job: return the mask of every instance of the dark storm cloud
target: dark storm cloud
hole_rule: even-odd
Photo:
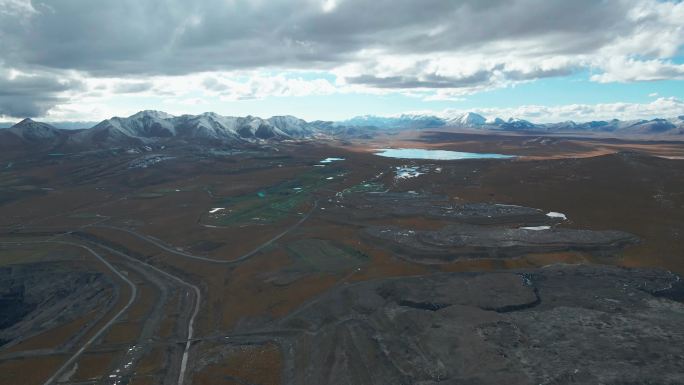
[[[539,49],[560,52],[593,51],[633,28],[624,15],[629,9],[627,1],[566,0],[491,0],[487,1],[399,0],[340,0],[332,12],[323,12],[322,2],[309,0],[289,1],[208,0],[200,2],[181,0],[122,0],[114,1],[64,0],[49,2],[33,1],[34,12],[23,18],[0,13],[0,48],[7,64],[17,67],[28,66],[84,70],[96,75],[119,76],[135,74],[185,74],[199,71],[262,67],[295,68],[327,68],[355,60],[363,50],[375,49],[394,54],[455,52],[471,50],[492,42],[505,41],[515,50],[515,40],[539,37]]]
[[[129,93],[138,93],[147,91],[153,88],[153,84],[150,82],[127,82],[114,85],[112,91],[115,93],[122,93],[120,94]]]
[[[422,77],[400,76],[380,77],[369,75],[363,75],[356,77],[347,78],[347,82],[354,84],[363,84],[379,88],[393,88],[397,89],[414,88],[450,88],[473,87],[488,83],[492,74],[488,71],[480,71],[471,75],[460,77],[447,77],[434,74],[430,74]]]
[[[63,91],[78,89],[83,86],[80,82],[71,80],[62,80],[50,75],[32,75],[30,76],[0,71],[0,115],[16,117],[35,117],[43,115],[51,108],[64,100],[60,95]]]
[[[202,85],[207,89],[211,91],[218,92],[226,91],[229,87],[224,84],[223,84],[213,77],[208,77],[203,80]]]
[[[491,68],[478,71],[472,74],[460,76],[444,76],[436,74],[425,74],[418,76],[394,76],[380,77],[372,75],[363,75],[345,78],[349,84],[362,84],[377,88],[392,89],[408,89],[412,88],[435,89],[472,88],[487,86],[494,84],[499,80],[504,79],[514,81],[523,81],[550,77],[571,75],[576,69],[573,67],[564,67],[546,70],[544,69],[535,69],[525,72],[517,70],[506,70],[503,65],[498,65]]]
[[[572,66],[568,66],[564,67],[551,69],[537,69],[530,71],[525,72],[516,70],[504,71],[505,77],[510,80],[515,80],[519,81],[530,80],[553,77],[564,76],[570,75],[579,68]]]

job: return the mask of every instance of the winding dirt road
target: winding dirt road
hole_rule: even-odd
[[[69,245],[81,248],[87,251],[99,260],[109,269],[130,286],[131,290],[131,295],[129,300],[125,306],[100,329],[73,354],[62,366],[58,368],[56,372],[44,382],[44,385],[51,385],[69,368],[70,368],[83,353],[87,349],[111,327],[130,307],[134,302],[137,296],[138,290],[136,285],[95,251],[88,247],[75,243],[59,241],[51,241],[47,242],[36,242],[39,243],[56,243]]]
[[[139,260],[119,251],[104,245],[98,244],[98,247],[120,256],[132,262],[141,264],[188,288],[193,291],[195,296],[194,305],[194,309],[188,323],[187,336],[186,343],[180,367],[177,385],[183,385],[189,356],[189,352],[194,332],[194,323],[199,311],[201,300],[201,292],[199,287],[165,271],[160,269],[157,267]]]
[[[221,264],[234,264],[239,263],[251,257],[280,239],[309,219],[319,205],[316,199],[309,211],[298,221],[267,241],[261,244],[249,252],[230,260],[224,260],[195,255],[179,250],[153,237],[139,233],[129,229],[101,224],[102,220],[82,227],[96,227],[112,229],[128,233],[157,247],[172,254],[200,261]],[[145,266],[186,287],[194,294],[194,304],[193,311],[189,319],[185,342],[185,346],[180,365],[177,385],[183,385],[187,370],[190,348],[193,341],[195,321],[199,312],[201,301],[201,290],[197,286],[159,268],[100,243],[90,240],[89,242],[102,249],[126,259],[131,262]],[[131,287],[132,294],[127,304],[94,335],[49,378],[45,381],[43,385],[52,385],[69,368],[76,362],[78,358],[126,312],[134,302],[137,296],[138,290],[134,283],[127,278],[96,252],[92,249],[86,246],[70,242],[51,240],[46,241],[24,242],[7,242],[11,243],[57,243],[70,245],[84,249],[94,256]],[[73,232],[65,232],[54,237],[68,235]]]
[[[95,227],[111,229],[125,232],[154,245],[165,251],[169,252],[175,255],[202,261],[207,262],[223,264],[233,264],[241,262],[251,257],[263,249],[269,246],[293,230],[298,227],[310,217],[316,209],[319,201],[315,201],[311,209],[300,220],[289,227],[269,240],[261,244],[251,251],[231,260],[216,259],[192,254],[176,249],[170,245],[156,238],[125,228],[115,226],[95,224],[88,227]]]

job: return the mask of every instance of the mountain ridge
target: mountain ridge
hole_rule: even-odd
[[[469,131],[538,133],[563,134],[567,133],[600,135],[684,138],[684,114],[667,120],[662,118],[631,120],[597,120],[582,122],[534,123],[523,119],[513,118],[506,120],[500,118],[488,119],[474,112],[467,112],[448,117],[440,117],[429,114],[405,114],[387,117],[371,115],[358,116],[344,121],[308,121],[289,115],[273,116],[267,119],[249,115],[243,117],[225,116],[212,112],[207,112],[196,115],[186,114],[177,116],[162,111],[144,110],[127,117],[113,117],[102,121],[87,129],[71,130],[58,128],[48,123],[39,122],[26,118],[8,128],[0,129],[0,147],[7,148],[32,145],[78,147],[107,147],[145,144],[160,140],[180,139],[188,141],[197,140],[219,141],[233,143],[256,143],[264,141],[303,140],[325,137],[346,137],[369,138],[380,132],[408,130],[439,129],[464,129]]]
[[[436,128],[457,128],[512,132],[564,133],[621,133],[627,135],[664,135],[677,136],[684,135],[684,116],[680,115],[674,118],[666,119],[662,118],[626,120],[613,119],[609,120],[597,120],[581,122],[569,121],[553,123],[536,123],[526,120],[512,117],[507,120],[497,117],[488,120],[482,115],[472,112],[468,112],[448,117],[440,117],[428,114],[424,115],[402,115],[394,117],[384,117],[367,115],[346,120],[337,123],[344,125],[359,126],[361,122],[376,122],[379,127],[387,129],[406,127],[409,121],[414,129]],[[420,126],[414,123],[429,120],[431,125]]]

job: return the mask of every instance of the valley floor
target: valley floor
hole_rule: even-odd
[[[147,149],[112,149],[85,153],[0,155],[0,246],[0,301],[4,306],[0,320],[0,385],[31,384],[391,384],[482,383],[486,384],[643,383],[684,383],[684,336],[680,326],[684,320],[684,240],[684,143],[529,136],[476,135],[425,131],[421,135],[319,143],[305,141],[236,148],[179,144]],[[373,149],[391,147],[440,149],[517,155],[513,159],[413,160],[377,157]]]

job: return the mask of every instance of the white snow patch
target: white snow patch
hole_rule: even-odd
[[[320,163],[327,164],[327,163],[331,163],[337,161],[342,161],[346,159],[342,158],[334,157],[331,157],[324,159],[320,161]]]
[[[565,214],[557,212],[550,212],[546,214],[547,217],[554,218],[559,218],[563,220],[567,220],[567,216]]]
[[[226,208],[219,207],[217,208],[213,208],[208,212],[211,213],[212,213],[212,214],[225,209]]]
[[[551,226],[531,226],[527,227],[520,227],[519,229],[536,231],[540,231],[547,230],[551,229]]]
[[[415,166],[400,166],[396,168],[395,175],[395,179],[405,179],[414,178],[424,174],[420,168]]]
[[[508,204],[495,204],[496,206],[503,207],[510,207],[519,208],[524,207],[524,206]]]

